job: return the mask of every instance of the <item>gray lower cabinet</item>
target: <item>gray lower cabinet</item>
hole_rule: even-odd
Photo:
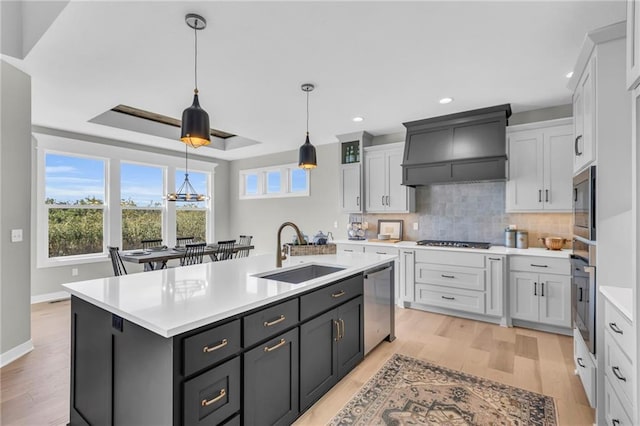
[[[363,297],[360,296],[338,307],[300,325],[300,411],[304,410],[316,401],[363,359],[364,353],[363,304]]]
[[[298,415],[298,377],[299,365],[298,328],[295,328],[260,345],[244,354],[244,425],[290,425]]]

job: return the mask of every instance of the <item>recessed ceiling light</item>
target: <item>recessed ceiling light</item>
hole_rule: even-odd
[[[353,122],[361,122],[365,119],[364,118],[360,116],[357,116],[352,119]]]
[[[453,100],[454,99],[450,97],[446,97],[439,100],[440,105],[441,104],[447,104],[452,102]]]
[[[572,72],[568,72],[566,75],[566,78],[571,78],[573,75],[573,71],[570,71]]]

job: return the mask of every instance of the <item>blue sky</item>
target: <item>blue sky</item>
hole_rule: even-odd
[[[47,153],[46,158],[46,171],[45,176],[46,182],[45,197],[59,201],[72,203],[86,197],[94,197],[104,200],[105,168],[105,162],[100,160]],[[122,162],[121,167],[121,198],[126,200],[130,198],[135,201],[137,205],[144,206],[163,201],[163,191],[162,168]],[[189,172],[189,181],[199,193],[207,193],[206,178],[205,173]],[[180,186],[184,179],[184,170],[177,169],[176,174],[176,186]]]

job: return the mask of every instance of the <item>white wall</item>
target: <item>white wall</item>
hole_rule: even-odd
[[[294,222],[310,238],[320,230],[324,232],[331,231],[336,238],[344,238],[346,234],[346,216],[340,213],[338,206],[339,192],[339,143],[316,146],[318,167],[310,171],[310,197],[239,200],[239,170],[249,169],[298,162],[297,150],[231,162],[229,183],[230,193],[229,203],[230,209],[231,238],[236,238],[241,234],[252,235],[256,253],[275,253],[277,238],[277,230],[282,223],[288,221]],[[282,235],[283,242],[290,242],[295,232],[287,226]],[[334,220],[339,222],[339,229],[333,229]]]
[[[29,190],[31,179],[30,167],[31,149],[31,77],[3,61],[1,61],[0,132],[0,221],[0,352],[3,364],[15,355],[19,355],[31,349],[30,337],[30,222],[31,194]],[[12,243],[10,237],[12,229],[23,229],[23,241]]]

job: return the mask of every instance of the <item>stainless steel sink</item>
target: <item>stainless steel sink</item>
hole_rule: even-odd
[[[346,269],[343,267],[335,267],[313,264],[305,265],[294,269],[272,273],[268,273],[264,275],[257,275],[257,277],[271,280],[282,281],[294,284],[297,284],[311,280]]]

